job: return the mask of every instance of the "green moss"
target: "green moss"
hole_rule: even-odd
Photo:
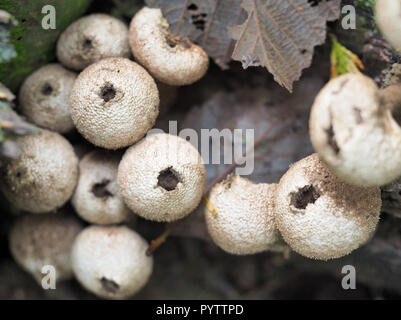
[[[372,9],[373,11],[376,1],[377,0],[359,0],[359,4],[365,8],[368,9]]]
[[[42,18],[46,15],[41,13],[42,7],[49,4],[49,0],[2,0],[0,4],[0,9],[6,10],[16,18],[19,24],[11,30],[12,43],[18,55],[6,63],[0,64],[0,81],[10,88],[12,91],[16,92],[23,79],[31,72],[50,61],[55,60],[55,47],[58,36],[71,22],[75,20],[85,12],[91,0],[57,0],[50,2],[56,8],[56,29],[50,29],[46,30],[42,28]]]

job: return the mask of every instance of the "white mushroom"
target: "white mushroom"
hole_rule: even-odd
[[[349,183],[362,186],[381,186],[387,184],[401,175],[401,129],[398,121],[400,120],[401,86],[396,84],[380,91],[370,78],[360,74],[346,74],[330,81],[321,91],[316,98],[311,111],[310,120],[310,132],[312,143],[319,156],[337,176]]]
[[[69,97],[74,82],[77,75],[75,73],[65,69],[60,64],[52,63],[40,68],[27,77],[21,87],[19,94],[19,100],[21,111],[27,118],[30,121],[42,127],[62,133],[66,133],[74,128],[70,113]]]
[[[69,200],[72,195],[78,179],[78,159],[70,143],[63,137],[57,133],[45,130],[41,130],[39,133],[31,135],[25,136],[19,140],[18,144],[21,150],[20,156],[16,160],[11,160],[5,165],[0,168],[1,178],[0,183],[0,187],[7,199],[19,209],[35,213],[46,213],[59,208]]]
[[[93,63],[105,58],[114,57],[124,57],[128,58],[130,55],[130,51],[128,39],[128,28],[123,22],[111,16],[104,14],[92,14],[82,17],[73,23],[61,34],[57,44],[57,57],[62,64],[67,67],[78,71],[83,69]]]
[[[275,205],[277,226],[287,244],[297,253],[310,258],[324,260],[338,258],[348,254],[369,240],[374,232],[379,219],[381,204],[381,193],[378,187],[365,188],[346,184],[331,173],[319,159],[316,153],[292,165],[288,171],[281,179],[277,188]]]
[[[9,236],[9,244],[11,253],[19,265],[25,270],[32,275],[39,284],[45,276],[42,272],[43,267],[48,266],[54,267],[56,279],[56,281],[67,280],[72,278],[73,274],[71,264],[71,250],[73,241],[82,228],[80,221],[73,216],[65,213],[54,213],[56,214],[36,215],[28,214],[18,218],[11,230]]]
[[[401,2],[398,0],[376,0],[376,17],[377,23],[381,31],[386,39],[396,50],[401,51]]]
[[[79,168],[79,180],[72,199],[72,203],[79,216],[90,223],[99,224],[112,224],[124,222],[129,218],[130,210],[126,207],[120,194],[117,182],[117,173],[118,167],[121,157],[119,154],[114,154],[109,152],[97,150],[89,153],[80,161]]]
[[[276,227],[274,215],[274,195],[277,185],[275,184],[254,184],[247,179],[239,176],[229,176],[227,179],[213,187],[208,197],[208,201],[211,205],[205,207],[204,212],[209,233],[216,244],[225,251],[234,254],[252,254],[271,249],[276,249],[282,241],[279,233]]]
[[[128,146],[141,139],[154,124],[159,111],[159,98],[158,91],[155,81],[141,66],[125,58],[108,58],[95,63],[85,69],[77,78],[74,84],[70,99],[71,103],[71,115],[74,123],[79,132],[89,141],[97,146],[108,149],[117,149]]]
[[[168,22],[163,16],[161,10],[144,7],[133,18],[130,25],[129,40],[131,48],[136,60],[142,65],[157,79],[169,85],[188,85],[200,79],[206,73],[209,64],[209,60],[207,55],[202,48],[192,43],[186,38],[175,36],[170,32]]]
[[[99,297],[117,299],[127,298],[133,295],[141,289],[147,282],[152,272],[153,266],[153,258],[145,255],[149,244],[137,233],[124,226],[90,226],[85,229],[79,234],[74,243],[72,251],[72,265],[74,273],[77,279],[85,288]]]
[[[198,151],[187,141],[177,136],[162,133],[150,135],[128,149],[124,155],[118,170],[118,181],[124,201],[133,212],[146,219],[157,221],[172,221],[183,218],[194,210],[198,205],[202,197],[206,181],[206,173],[202,159]]]

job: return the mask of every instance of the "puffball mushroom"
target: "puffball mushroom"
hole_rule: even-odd
[[[211,190],[208,199],[216,212],[212,213],[208,207],[205,207],[204,212],[208,231],[214,242],[221,248],[227,252],[241,255],[258,253],[273,248],[281,241],[280,235],[276,227],[274,215],[274,195],[277,185],[275,184],[254,184],[247,179],[239,176],[230,176],[222,182],[214,186]]]
[[[27,77],[21,87],[19,94],[19,101],[22,114],[30,121],[44,128],[62,133],[66,133],[74,128],[70,113],[69,97],[74,82],[77,75],[75,73],[65,69],[60,64],[52,63],[40,68]]]
[[[57,281],[72,279],[73,274],[71,264],[71,253],[72,243],[82,228],[80,221],[72,215],[61,213],[54,214],[38,215],[27,214],[22,216],[17,219],[9,234],[9,243],[11,254],[19,265],[26,271],[32,275],[39,284],[45,275],[41,272],[43,267],[49,265],[55,267],[55,275]]]
[[[71,115],[76,128],[88,141],[97,146],[108,149],[117,149],[131,145],[144,136],[147,131],[153,126],[159,111],[159,98],[158,91],[155,81],[141,66],[125,58],[108,58],[95,63],[88,67],[77,77],[70,96],[71,106]]]
[[[380,188],[376,187],[365,188],[346,184],[332,174],[320,160],[317,154],[313,154],[292,165],[281,179],[276,191],[275,205],[277,226],[287,244],[295,251],[304,256],[315,259],[324,260],[338,258],[346,255],[366,242],[374,232],[379,219],[381,204],[381,195]]]
[[[209,60],[207,55],[202,48],[192,43],[188,39],[173,35],[170,31],[168,22],[163,16],[160,9],[144,7],[133,18],[130,25],[129,36],[129,41],[131,48],[136,60],[148,70],[152,75],[156,79],[167,84],[178,86],[191,84],[203,77],[208,68]]]
[[[78,71],[83,69],[93,63],[105,58],[114,57],[124,57],[128,58],[130,55],[130,51],[128,39],[128,28],[123,22],[111,16],[104,14],[92,14],[82,17],[74,22],[61,34],[57,44],[57,56],[59,61],[65,66]]]
[[[401,86],[396,84],[379,91],[373,80],[361,74],[347,74],[331,80],[321,91],[316,98],[311,110],[310,121],[310,134],[313,145],[319,156],[336,175],[348,183],[368,187],[385,185],[401,175],[401,128],[396,118],[399,117],[401,97]]]
[[[120,223],[126,221],[130,213],[129,209],[126,207],[120,194],[117,182],[117,173],[118,167],[121,157],[119,154],[114,154],[104,151],[97,150],[89,153],[83,157],[79,164],[79,180],[72,199],[72,203],[79,216],[90,223],[99,224],[111,224]]]
[[[72,266],[75,276],[82,286],[99,297],[117,299],[127,298],[133,295],[141,289],[147,282],[152,272],[153,266],[153,258],[146,255],[148,244],[140,235],[124,226],[90,226],[85,229],[79,234],[74,243],[72,251]]]
[[[128,149],[121,160],[118,170],[118,181],[124,201],[133,212],[146,219],[162,222],[169,222],[183,218],[195,209],[201,200],[206,181],[206,171],[200,154],[189,142],[179,137],[163,133],[149,135],[139,142]]]
[[[11,160],[1,167],[1,171],[0,187],[7,199],[15,206],[20,209],[34,213],[46,213],[57,209],[67,202],[70,198],[76,185],[78,177],[78,160],[72,146],[64,137],[57,133],[41,129],[39,133],[25,136],[18,141],[21,153],[17,159]]]
[[[385,39],[397,50],[400,51],[401,49],[401,37],[400,39],[401,31],[401,2],[398,0],[376,0],[376,20],[380,30],[383,34]]]

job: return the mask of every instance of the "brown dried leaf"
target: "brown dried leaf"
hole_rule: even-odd
[[[241,7],[242,0],[158,0],[146,0],[146,4],[150,7],[154,7],[161,8],[163,14],[169,22],[171,31],[176,34],[188,37],[192,41],[199,44],[218,65],[224,69],[228,68],[227,63],[231,61],[231,56],[235,41],[231,39],[227,31],[227,26],[234,26],[246,20],[246,13]]]
[[[244,68],[255,66],[265,66],[275,77],[276,81],[292,92],[292,82],[299,79],[302,70],[310,65],[312,58],[314,46],[322,44],[326,36],[326,22],[337,19],[340,13],[340,0],[322,0],[318,1],[298,0],[166,0],[146,0],[147,6],[160,8],[170,24],[171,31],[176,34],[187,37],[200,45],[219,66],[226,70],[231,59],[242,61]]]
[[[312,60],[314,47],[323,43],[326,37],[326,22],[337,19],[340,14],[340,0],[323,0],[311,3],[307,0],[283,0],[279,1],[267,0],[243,0],[242,6],[248,12],[248,17],[243,24],[228,28],[230,36],[237,41],[232,56],[234,60],[241,61],[244,67],[253,66],[264,66],[273,74],[276,81],[291,92],[294,81],[299,79],[303,69],[309,67]]]
[[[254,161],[254,171],[247,177],[255,182],[277,182],[283,173],[287,170],[289,165],[312,152],[309,140],[307,127],[308,111],[311,101],[304,96],[314,97],[321,86],[321,82],[313,79],[306,79],[307,81],[299,83],[299,88],[292,96],[284,91],[270,90],[266,88],[254,89],[244,87],[235,93],[222,91],[216,93],[200,107],[193,107],[188,114],[183,124],[183,128],[191,128],[198,132],[199,136],[202,136],[202,130],[218,129],[221,133],[222,129],[240,129],[244,130],[249,129],[254,130],[254,141],[262,139],[253,153]],[[203,159],[209,164],[206,164],[208,184],[225,171],[230,164],[223,161],[225,149],[221,146],[220,164],[213,164],[210,159]],[[242,152],[252,146],[244,143]],[[213,156],[210,151],[209,157]]]

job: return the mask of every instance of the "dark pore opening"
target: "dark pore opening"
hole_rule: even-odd
[[[160,172],[158,178],[158,186],[159,186],[168,191],[171,191],[175,189],[177,185],[180,181],[178,174],[172,167],[168,167],[168,168],[161,171]]]
[[[45,83],[42,87],[41,92],[42,94],[47,96],[52,94],[51,93],[53,92],[53,88],[52,87],[49,83]]]
[[[101,88],[100,95],[100,97],[106,102],[110,101],[111,100],[115,97],[116,93],[116,91],[114,88],[112,84],[108,83]]]
[[[178,45],[182,47],[187,49],[191,48],[191,44],[189,40],[185,38],[174,38],[167,36],[166,37],[166,41],[170,48],[174,48]]]
[[[100,280],[102,286],[105,290],[110,292],[115,293],[119,290],[119,285],[115,282],[104,277],[103,276]]]
[[[335,138],[335,135],[334,130],[332,125],[330,125],[330,127],[326,130],[327,136],[328,141],[327,141],[329,146],[330,146],[336,155],[338,155],[340,151],[340,148],[339,148]]]
[[[92,48],[92,41],[89,39],[85,39],[82,43],[83,48],[88,49]]]
[[[175,48],[177,44],[178,43],[174,42],[176,41],[167,36],[166,39],[166,41],[170,48]]]
[[[312,204],[316,202],[316,201],[320,196],[320,195],[313,185],[308,185],[301,188],[296,192],[291,193],[291,197],[290,204],[296,208],[299,209],[304,209],[309,205],[307,204]]]
[[[111,180],[105,179],[98,183],[94,184],[92,187],[92,193],[96,196],[94,197],[102,198],[112,196],[114,195],[107,189],[107,187]]]

